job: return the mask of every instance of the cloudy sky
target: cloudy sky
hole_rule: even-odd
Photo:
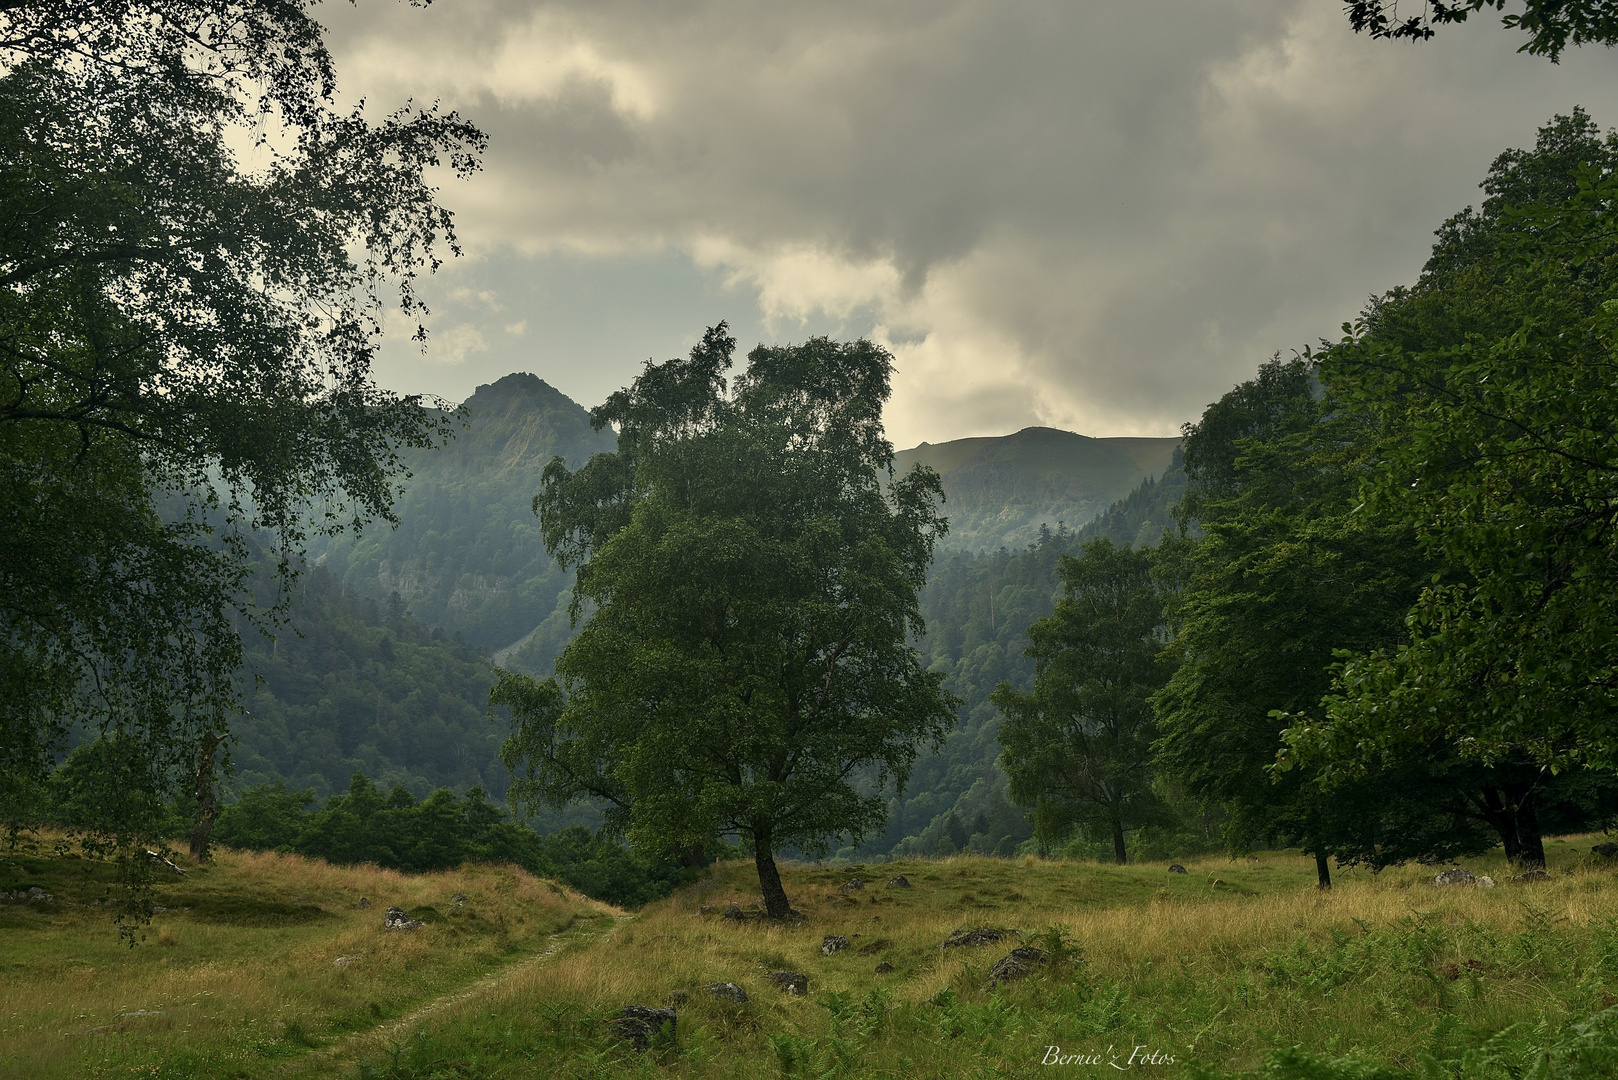
[[[508,371],[530,370],[588,406],[630,379],[646,359],[682,354],[708,324],[728,319],[743,347],[825,333],[883,341],[898,359],[888,429],[899,446],[1048,425],[1095,435],[1168,435],[1268,357],[1336,333],[1371,293],[1414,279],[1441,220],[1479,197],[1477,185],[1496,153],[1532,143],[1537,125],[1583,104],[1604,127],[1618,124],[1618,52],[1585,48],[1554,64],[1514,52],[1521,40],[1486,17],[1419,45],[1356,38],[1335,0],[904,0],[779,4],[728,0],[435,0],[428,9],[363,0],[324,10],[345,94],[378,106],[437,99],[474,119],[492,139],[483,174],[444,186],[469,252],[431,283],[433,341],[424,355],[402,339],[386,348],[377,373],[384,386],[459,400]]]

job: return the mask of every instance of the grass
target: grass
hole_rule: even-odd
[[[0,858],[0,890],[40,886],[57,897],[51,904],[0,903],[0,1049],[6,1075],[34,1078],[260,1076],[280,1069],[350,1034],[378,1029],[432,999],[546,947],[552,936],[573,927],[611,921],[615,911],[512,868],[472,867],[440,874],[406,875],[370,867],[337,867],[295,856],[224,852],[213,862],[158,886],[156,901],[162,908],[133,950],[119,942],[109,915],[95,905],[106,885],[96,866],[73,860],[20,857]],[[414,933],[385,932],[381,921],[388,906],[403,907],[430,925]]]
[[[192,910],[160,915],[140,948],[126,950],[92,907],[0,907],[6,951],[0,993],[0,1051],[22,1076],[366,1077],[370,1080],[500,1080],[519,1077],[1016,1077],[1107,1069],[1111,1055],[1158,1075],[1339,1077],[1517,1077],[1548,1046],[1564,1077],[1618,1074],[1618,872],[1589,863],[1587,838],[1552,843],[1550,879],[1513,885],[1498,858],[1467,864],[1504,882],[1496,889],[1432,887],[1430,869],[1341,872],[1329,895],[1313,889],[1313,861],[1288,853],[1188,861],[1185,876],[1154,863],[1128,867],[967,857],[852,867],[785,866],[785,882],[803,923],[723,920],[724,905],[758,901],[751,865],[731,864],[629,918],[512,870],[482,868],[413,877],[274,856],[228,855],[166,888],[160,903]],[[955,928],[1019,929],[1023,940],[1069,956],[1026,979],[990,988],[987,972],[1018,940],[975,949],[938,949]],[[615,1036],[609,1022],[624,1005],[680,1003],[678,1025],[641,1052]],[[413,936],[382,933],[379,913],[390,903],[438,919]],[[786,996],[766,976],[783,968],[809,974],[809,994]],[[6,888],[65,878],[71,870],[41,861]],[[719,981],[740,984],[751,1000],[736,1006],[704,991]],[[534,956],[567,926],[572,944],[539,963],[511,961]],[[822,956],[826,935],[847,936],[850,948]],[[867,883],[859,892],[838,891],[853,872]],[[911,880],[908,891],[885,885],[897,873]],[[1052,1046],[1069,1068],[1049,1069]]]

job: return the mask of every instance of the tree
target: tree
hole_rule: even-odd
[[[1518,51],[1545,56],[1555,63],[1566,46],[1597,43],[1611,46],[1618,41],[1618,3],[1613,0],[1524,0],[1522,12],[1503,15],[1502,26],[1524,31],[1529,39]],[[1369,32],[1373,38],[1419,41],[1432,39],[1439,26],[1462,23],[1487,8],[1504,10],[1507,0],[1423,0],[1416,14],[1400,17],[1397,0],[1346,0],[1344,5],[1355,32]]]
[[[943,738],[955,705],[906,640],[923,632],[917,599],[935,541],[946,528],[935,507],[942,492],[936,475],[922,468],[894,477],[892,448],[882,433],[881,409],[889,394],[891,357],[867,340],[842,345],[820,337],[798,346],[753,349],[745,373],[726,385],[735,344],[721,322],[684,359],[653,365],[591,414],[597,430],[616,425],[619,447],[573,471],[555,459],[534,502],[549,550],[566,565],[578,565],[572,613],[585,623],[557,662],[558,678],[544,683],[502,672],[490,700],[510,708],[515,728],[501,755],[514,770],[513,800],[561,805],[584,796],[605,801],[607,829],[652,852],[698,849],[720,835],[737,835],[751,848],[769,915],[791,914],[773,854],[785,846],[823,852],[837,836],[859,837],[886,818],[885,787],[903,788],[918,744]]]
[[[389,514],[399,447],[432,445],[448,429],[411,399],[378,390],[369,375],[390,282],[409,316],[421,314],[411,281],[455,246],[449,213],[436,205],[423,171],[445,161],[461,176],[475,168],[484,137],[455,115],[406,107],[373,123],[361,110],[336,111],[331,60],[304,2],[157,0],[12,0],[0,11],[0,471],[0,809],[13,830],[36,814],[41,780],[71,727],[116,736],[148,788],[193,790],[209,813],[216,745],[227,735],[241,653],[238,629],[276,601],[248,590],[251,530],[275,535],[283,582],[318,505],[317,531]],[[110,813],[95,827],[128,833],[137,822]]]
[[[1344,773],[1409,754],[1412,747],[1439,745],[1502,778],[1479,795],[1479,811],[1498,823],[1509,857],[1528,865],[1543,864],[1542,832],[1602,823],[1610,814],[1618,740],[1618,578],[1611,552],[1618,529],[1615,352],[1618,347],[1618,243],[1609,224],[1617,195],[1618,137],[1603,138],[1589,118],[1578,112],[1542,128],[1535,151],[1505,153],[1490,168],[1482,212],[1466,211],[1447,222],[1417,286],[1383,296],[1348,337],[1325,352],[1322,371],[1348,400],[1397,403],[1408,418],[1404,437],[1387,445],[1367,484],[1367,510],[1407,528],[1427,559],[1449,569],[1425,584],[1410,611],[1408,641],[1355,656],[1342,667],[1324,718],[1300,719],[1290,737],[1302,756]]]
[[[1004,717],[998,737],[1013,800],[1032,807],[1048,833],[1080,824],[1096,836],[1111,836],[1117,864],[1126,864],[1125,830],[1164,822],[1171,815],[1152,787],[1151,748],[1157,734],[1150,697],[1166,683],[1172,667],[1161,659],[1164,643],[1163,601],[1152,579],[1152,552],[1114,546],[1108,538],[1088,542],[1079,558],[1063,556],[1060,569],[1064,592],[1053,614],[1031,624],[1027,652],[1037,662],[1033,690],[1024,694],[1003,681],[992,697]]]

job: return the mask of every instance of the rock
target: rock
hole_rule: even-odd
[[[362,957],[362,953],[349,955],[340,956],[334,959],[333,966],[337,968],[345,968],[358,963]]]
[[[958,929],[937,947],[941,949],[959,947],[980,947],[999,942],[1014,932],[989,928],[976,928],[970,930]]]
[[[830,956],[837,952],[848,948],[850,943],[848,938],[836,935],[827,935],[824,939],[821,949],[823,956]]]
[[[1168,872],[1183,875],[1188,873],[1187,869],[1182,865],[1176,863],[1169,865]]]
[[[54,902],[54,895],[36,886],[25,890],[19,890],[11,894],[10,899],[19,902],[33,903],[34,902],[45,903]]]
[[[361,909],[366,909],[370,907],[371,903],[367,898],[362,896],[359,900],[356,906]]]
[[[165,906],[159,905],[154,905],[152,910],[154,914],[159,914],[164,913],[168,910]]]
[[[452,902],[458,904],[462,904],[466,903],[468,898],[463,893],[456,893],[451,898]]]
[[[862,879],[855,877],[845,882],[838,890],[843,893],[847,893],[864,889],[864,883]]]
[[[1492,877],[1486,876],[1479,876],[1475,879],[1477,887],[1490,888],[1496,887],[1496,882]]]
[[[1467,869],[1458,867],[1439,873],[1433,880],[1434,885],[1438,887],[1475,884],[1477,878]]]
[[[877,964],[874,970],[875,974],[885,974],[894,970],[892,964],[885,961]]]
[[[890,888],[908,889],[912,888],[911,884],[905,876],[901,875],[891,878],[887,883]]]
[[[778,986],[780,990],[786,993],[801,996],[806,995],[808,986],[808,976],[802,973],[789,971],[777,971],[769,973],[767,977]]]
[[[1042,950],[1029,946],[1024,946],[1015,949],[995,964],[990,973],[989,980],[991,984],[1023,978],[1045,963],[1046,957]]]
[[[748,996],[744,990],[736,984],[729,982],[722,982],[709,985],[705,988],[711,996],[737,1004],[746,1004],[749,1000]]]
[[[411,919],[402,909],[395,907],[389,907],[385,913],[384,922],[385,929],[400,931],[412,931],[420,928],[425,925],[422,921]]]
[[[619,1016],[608,1022],[620,1037],[629,1041],[639,1050],[648,1050],[654,1038],[666,1029],[669,1035],[673,1036],[677,1023],[677,1014],[674,1008],[660,1008],[638,1005],[628,1005],[622,1009]]]
[[[1544,881],[1549,879],[1548,873],[1542,869],[1534,869],[1512,876],[1511,882],[1522,884]]]
[[[745,917],[739,905],[731,902],[725,909],[722,915],[723,918],[738,921],[740,921]]]
[[[716,909],[716,905],[702,905],[699,909],[699,914],[704,915],[712,914]]]
[[[1609,859],[1618,858],[1618,843],[1610,842],[1606,842],[1592,847],[1592,853],[1601,857]]]

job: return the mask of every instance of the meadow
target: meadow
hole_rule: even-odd
[[[120,946],[104,915],[72,901],[0,907],[5,946],[0,1053],[24,1077],[364,1077],[373,1080],[545,1077],[998,1077],[1112,1074],[1114,1065],[1179,1077],[1618,1076],[1618,872],[1588,853],[1598,836],[1553,841],[1547,879],[1516,883],[1498,858],[1466,863],[1499,886],[1435,888],[1431,868],[1340,872],[1330,893],[1313,888],[1313,861],[1289,852],[1187,860],[1183,876],[1160,862],[1118,867],[1091,863],[961,857],[853,866],[785,865],[785,884],[803,921],[777,925],[750,915],[758,898],[751,864],[721,863],[707,877],[635,913],[619,912],[512,869],[478,867],[416,877],[279,856],[231,854],[166,886],[165,906],[135,950]],[[610,1022],[626,1004],[673,1005],[679,1020],[642,1052],[618,1036]],[[1043,948],[1048,963],[1029,977],[991,986],[989,968],[1018,944]],[[91,879],[65,863],[12,861],[10,884]],[[983,927],[1019,932],[983,947],[938,948],[953,931]],[[381,910],[394,903],[431,922],[411,934],[381,931]],[[808,975],[807,994],[785,994],[767,975],[784,969]],[[744,989],[746,1004],[715,997],[706,987],[727,981]],[[849,947],[823,955],[827,935],[846,937]],[[724,918],[732,902],[749,918]]]

